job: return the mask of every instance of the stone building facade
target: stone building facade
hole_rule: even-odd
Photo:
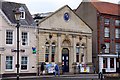
[[[87,25],[74,13],[70,7],[66,5],[55,12],[43,20],[38,23],[38,35],[37,33],[38,45],[37,49],[38,51],[38,61],[40,62],[44,62],[47,64],[51,63],[53,64],[57,63],[62,65],[62,68],[63,72],[73,72],[73,66],[74,64],[79,65],[84,65],[85,69],[87,67],[89,67],[89,69],[88,71],[89,73],[92,65],[92,32],[91,28]]]

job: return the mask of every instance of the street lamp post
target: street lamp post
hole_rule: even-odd
[[[19,61],[19,29],[20,25],[19,22],[21,13],[20,12],[18,8],[15,12],[15,17],[17,24],[16,26],[17,30],[17,62],[16,66],[17,70],[17,80],[19,80],[19,66],[20,68]]]

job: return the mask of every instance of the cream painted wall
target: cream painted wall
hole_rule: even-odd
[[[16,53],[15,52],[11,52],[11,49],[16,49],[16,40],[17,42],[16,37],[17,35],[15,34],[17,34],[15,25],[14,24],[10,25],[12,24],[8,24],[7,20],[6,20],[4,15],[2,14],[4,13],[0,13],[0,37],[1,35],[0,40],[1,43],[0,44],[0,47],[4,47],[5,49],[6,50],[1,52],[0,50],[0,54],[3,54],[1,55],[0,56],[1,56],[1,60],[0,60],[2,64],[1,63],[0,67],[1,65],[0,74],[11,73],[16,73],[16,70],[15,65],[17,61],[16,57]],[[36,36],[36,32],[35,28],[30,28],[29,26],[25,27],[21,27],[21,25],[19,30],[20,30],[19,36],[20,40],[20,44],[18,45],[20,45],[20,49],[24,49],[26,51],[24,52],[20,52],[19,61],[21,65],[21,56],[28,56],[28,61],[29,59],[28,64],[28,70],[26,71],[22,71],[20,68],[20,73],[36,73],[37,71],[37,66],[36,68],[37,61],[36,54],[32,54],[32,47],[37,47],[36,43],[37,44],[36,40],[37,42]],[[5,62],[6,56],[13,56],[13,70],[9,71],[6,71],[5,68]],[[13,30],[13,35],[14,33],[13,40],[13,45],[6,45],[5,41],[7,40],[5,38],[6,34],[6,30]],[[29,45],[27,46],[22,46],[21,43],[21,32],[24,31],[28,32],[29,41]]]

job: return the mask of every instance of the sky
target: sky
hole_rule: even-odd
[[[73,9],[76,9],[78,7],[82,0],[6,0],[4,1],[9,1],[13,2],[22,3],[26,4],[26,5],[28,8],[31,14],[40,13],[53,12],[57,10],[62,7],[62,6],[67,5]],[[100,1],[105,1],[114,3],[118,3],[120,0],[102,0]]]

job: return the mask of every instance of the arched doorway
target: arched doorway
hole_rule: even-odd
[[[69,52],[68,48],[63,48],[62,51],[62,66],[63,72],[69,72]]]

